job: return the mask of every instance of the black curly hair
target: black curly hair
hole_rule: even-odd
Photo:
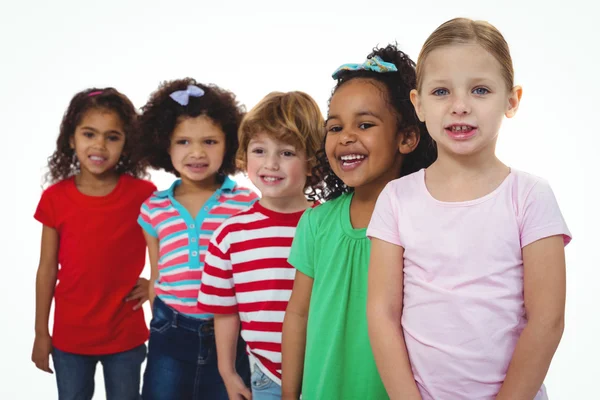
[[[56,142],[56,150],[48,159],[48,172],[45,177],[46,183],[54,183],[68,178],[78,173],[79,168],[74,156],[75,152],[70,145],[70,140],[73,136],[77,127],[87,112],[93,109],[112,111],[118,115],[123,125],[125,136],[125,142],[121,157],[115,171],[119,174],[126,173],[136,177],[142,177],[146,175],[144,166],[136,145],[139,141],[138,117],[135,107],[127,97],[112,87],[106,88],[90,88],[76,94],[72,99],[62,119],[59,135]]]
[[[238,146],[238,129],[245,112],[245,108],[239,104],[234,94],[215,85],[208,85],[202,84],[191,78],[186,78],[162,83],[156,91],[152,93],[148,101],[142,108],[140,123],[143,140],[144,161],[151,167],[155,169],[161,169],[179,176],[172,163],[168,152],[170,145],[171,136],[177,125],[182,119],[203,116],[207,116],[222,129],[225,135],[225,154],[222,165],[219,171],[219,180],[223,180],[225,176],[238,172],[235,161],[235,157]],[[202,89],[205,93],[200,97],[189,96],[189,103],[183,107],[169,96],[174,92],[180,90],[186,90],[190,84]]]
[[[406,54],[398,49],[396,45],[391,44],[383,48],[374,48],[367,58],[378,56],[384,61],[393,63],[397,68],[398,72],[377,73],[379,72],[361,70],[355,71],[342,71],[338,77],[337,83],[332,92],[332,97],[340,87],[351,80],[360,78],[373,80],[382,83],[387,90],[386,97],[389,104],[396,114],[398,131],[405,130],[409,128],[413,129],[420,137],[419,143],[414,151],[406,155],[403,161],[400,176],[404,176],[429,166],[437,157],[437,149],[424,124],[418,119],[410,98],[410,91],[416,87],[416,77],[415,62]],[[335,199],[344,193],[353,192],[353,188],[347,186],[332,170],[325,152],[326,135],[320,150],[317,155],[318,165],[313,169],[313,173],[321,178],[320,184],[315,188],[321,200],[326,201]],[[328,104],[332,101],[330,97]]]

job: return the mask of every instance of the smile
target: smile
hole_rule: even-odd
[[[354,169],[361,165],[368,156],[361,154],[356,153],[350,154],[340,156],[339,159],[341,162],[341,168],[345,171],[349,171]]]

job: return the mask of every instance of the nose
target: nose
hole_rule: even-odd
[[[275,171],[279,170],[279,159],[278,155],[274,153],[271,153],[266,156],[265,161],[265,168],[271,170]]]
[[[101,149],[105,149],[106,147],[107,138],[102,135],[95,135],[94,140],[94,146],[97,147]]]
[[[466,115],[470,113],[471,109],[467,96],[458,94],[456,94],[453,98],[451,109],[453,115]]]
[[[206,154],[206,152],[203,144],[197,143],[195,144],[193,144],[191,150],[191,156],[198,158],[201,158],[205,156]]]
[[[353,143],[356,142],[356,133],[351,129],[345,129],[340,133],[339,138],[339,143],[343,145],[348,145]]]

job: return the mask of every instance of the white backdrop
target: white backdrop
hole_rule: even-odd
[[[575,240],[567,247],[568,289],[566,331],[546,381],[552,399],[600,398],[598,391],[600,268],[597,255],[599,215],[596,198],[599,107],[598,60],[598,6],[581,0],[567,1],[417,1],[309,2],[221,1],[147,1],[107,0],[95,2],[3,0],[0,4],[0,109],[3,148],[0,167],[5,215],[2,233],[2,288],[0,292],[0,356],[0,399],[56,399],[55,378],[35,369],[29,358],[34,336],[34,293],[41,227],[32,217],[40,194],[46,158],[52,153],[61,118],[73,93],[90,86],[113,86],[129,96],[140,108],[161,80],[191,76],[202,82],[213,82],[235,92],[248,109],[270,91],[304,90],[316,98],[324,114],[333,82],[329,74],[343,62],[361,62],[373,46],[395,41],[415,60],[423,41],[440,23],[457,16],[488,20],[501,30],[512,48],[517,82],[524,87],[523,101],[517,117],[504,123],[497,153],[508,165],[545,177],[551,183]],[[157,172],[152,177],[159,187],[166,188],[172,177]],[[103,386],[98,380],[95,399],[105,398]]]

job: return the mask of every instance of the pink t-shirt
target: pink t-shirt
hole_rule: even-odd
[[[404,304],[402,324],[415,379],[424,400],[494,399],[502,385],[518,339],[527,322],[524,305],[522,247],[548,236],[563,235],[566,246],[571,237],[551,188],[545,180],[514,169],[496,190],[476,200],[461,202],[441,202],[431,196],[425,185],[425,171],[423,170],[389,183],[380,195],[366,235],[404,247]],[[547,399],[543,385],[535,400]]]

